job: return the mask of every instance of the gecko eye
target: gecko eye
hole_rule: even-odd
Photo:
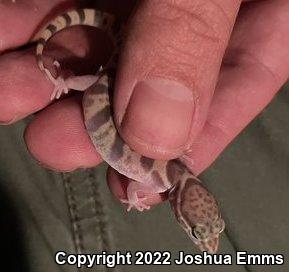
[[[197,226],[193,229],[192,233],[196,239],[201,240],[202,240],[206,239],[209,235],[209,231],[207,227],[203,226]]]
[[[218,234],[224,231],[225,227],[225,223],[223,219],[221,218],[219,218],[213,225],[213,233]]]

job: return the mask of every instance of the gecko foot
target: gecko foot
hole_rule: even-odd
[[[50,99],[52,100],[57,99],[61,98],[60,97],[63,93],[66,94],[69,92],[69,89],[63,76],[62,76],[60,64],[56,59],[53,63],[54,67],[55,66],[57,72],[57,76],[58,77],[54,78],[49,70],[45,68],[45,72],[50,81],[54,84],[54,88],[53,93],[52,92]]]
[[[128,204],[127,210],[128,212],[133,208],[141,212],[145,210],[149,210],[150,208],[150,206],[142,202],[148,198],[144,197],[140,198],[141,197],[136,196],[136,199],[120,199],[121,202],[125,204]]]
[[[141,183],[135,181],[131,181],[128,185],[127,190],[127,199],[121,199],[121,203],[128,204],[127,211],[129,211],[133,208],[134,208],[139,211],[149,210],[150,206],[144,203],[147,199],[146,195],[152,193],[152,188],[148,187],[148,186]],[[144,196],[139,196],[138,193],[145,194]]]
[[[69,92],[69,89],[66,84],[64,79],[61,77],[57,77],[59,78],[56,78],[54,82],[53,82],[55,86],[52,94],[51,95],[50,99],[52,100],[57,99],[61,98],[60,97],[63,93],[66,94]]]
[[[152,205],[150,205],[146,204],[148,199],[153,195],[157,194],[166,190],[166,188],[158,186],[157,184],[145,184],[131,179],[126,189],[127,197],[127,199],[121,199],[120,201],[125,204],[128,204],[127,211],[129,211],[133,208],[134,208],[139,211],[149,210],[150,209]]]

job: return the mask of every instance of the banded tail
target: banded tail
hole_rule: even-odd
[[[36,50],[37,63],[41,71],[45,72],[45,69],[42,56],[43,56],[43,51],[48,40],[54,35],[58,32],[69,27],[79,25],[83,25],[95,27],[105,30],[110,29],[114,22],[114,18],[111,14],[97,10],[93,9],[79,9],[70,11],[58,16],[50,22],[48,26],[40,33]]]

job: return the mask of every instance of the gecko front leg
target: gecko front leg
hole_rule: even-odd
[[[74,76],[72,72],[65,71],[61,70],[60,64],[59,62],[55,60],[53,64],[54,64],[55,68],[56,68],[57,74],[56,78],[54,78],[49,70],[45,68],[44,70],[48,78],[54,85],[54,89],[52,94],[51,95],[51,100],[58,99],[62,94],[66,94],[71,90],[84,91],[95,83],[99,78],[99,76],[95,75]]]
[[[133,208],[134,208],[139,211],[149,210],[150,206],[144,203],[147,199],[147,197],[145,196],[139,196],[139,193],[146,195],[147,194],[151,194],[156,193],[156,189],[152,184],[151,186],[135,181],[131,181],[128,185],[126,193],[127,193],[127,199],[120,199],[121,202],[128,205],[127,210],[128,211],[129,211]]]

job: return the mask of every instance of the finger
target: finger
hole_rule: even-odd
[[[53,91],[53,85],[38,68],[35,55],[34,48],[20,51],[6,53],[0,57],[0,123],[5,124],[12,123],[29,115],[45,107],[51,102],[50,98]],[[47,44],[47,49],[44,53],[50,55],[54,59],[59,59],[64,67],[72,70],[78,74],[90,74],[97,70],[97,63],[105,62],[105,58],[109,55],[109,51],[111,46],[109,39],[102,33],[94,29],[80,28],[70,28],[58,34]],[[81,43],[77,42],[81,39]]]
[[[289,19],[289,2],[286,0],[280,0],[276,1],[263,1],[246,4],[242,9],[239,16],[225,57],[218,84],[203,132],[199,136],[192,146],[190,152],[182,159],[196,175],[207,168],[237,135],[271,100],[288,78],[289,74],[289,39],[288,35],[289,29],[287,22]]]
[[[161,1],[151,0],[142,2],[132,20],[120,61],[116,84],[114,104],[115,108],[115,120],[122,136],[129,145],[143,155],[155,158],[165,158],[178,157],[189,146],[201,129],[206,118],[208,107],[211,100],[221,61],[241,1],[235,0],[208,1],[204,4],[202,0],[186,1]]]
[[[37,161],[43,166],[56,171],[71,171],[80,168],[87,168],[95,166],[101,162],[101,158],[96,151],[89,138],[84,126],[81,103],[81,96],[77,98],[73,97],[59,101],[45,109],[36,115],[35,119],[28,125],[25,131],[24,137],[28,150]],[[108,172],[108,184],[113,194],[119,199],[126,198],[126,188],[130,180],[111,169]],[[166,199],[166,194],[149,195],[146,204],[150,205],[154,205]]]
[[[1,1],[0,6],[0,38],[1,36],[0,52],[8,49],[12,49],[25,44],[30,40],[39,28],[41,24],[47,22],[54,14],[76,5],[71,1],[66,1],[65,3],[61,0],[42,1],[40,0],[34,1],[26,0],[21,1],[15,1],[15,4],[11,1]],[[45,22],[43,22],[43,18],[46,18]]]
[[[133,181],[124,176],[120,174],[110,167],[109,166],[107,173],[107,177],[108,185],[112,193],[118,200],[123,199],[127,199],[127,195],[126,193],[127,187],[131,181],[132,183]],[[153,206],[162,202],[163,201],[167,199],[167,195],[165,193],[159,194],[158,193],[154,194],[150,194],[148,195],[143,193],[142,195],[137,195],[140,197],[146,197],[145,201],[143,202],[149,206]]]
[[[36,115],[36,117],[28,126],[24,135],[25,141],[29,151],[36,160],[43,166],[56,171],[71,171],[80,168],[86,168],[95,166],[99,164],[101,160],[90,140],[84,127],[81,104],[81,98],[76,98],[72,97],[58,102],[48,107]],[[119,199],[126,199],[126,188],[130,180],[111,169],[108,172],[108,184],[113,194]],[[149,195],[145,203],[151,206],[161,202],[166,199],[166,194]]]
[[[90,140],[85,128],[83,118],[81,101],[81,97],[73,97],[59,101],[52,105],[51,105],[36,115],[35,119],[29,124],[25,132],[24,138],[28,149],[35,159],[43,165],[51,169],[62,171],[71,171],[77,168],[86,168],[95,166],[101,162],[101,159]]]
[[[37,67],[36,64],[35,58],[31,50],[26,50],[22,52],[14,52],[8,53],[0,57],[0,124],[7,124],[15,122],[34,112],[35,112],[46,106],[49,102],[49,94],[51,90],[51,86]]]

